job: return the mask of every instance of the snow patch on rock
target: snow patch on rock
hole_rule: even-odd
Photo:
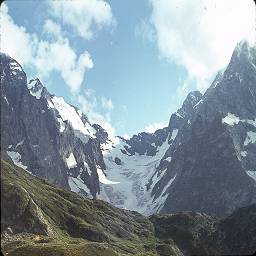
[[[71,191],[76,193],[79,194],[81,193],[81,189],[84,193],[85,191],[89,198],[92,198],[89,188],[86,186],[80,176],[79,174],[77,178],[73,177],[68,177],[68,183],[71,190]]]
[[[43,86],[38,79],[32,79],[27,85],[28,88],[31,95],[35,97],[36,99],[40,99],[42,95],[43,87]]]
[[[21,160],[21,156],[18,152],[12,151],[7,151],[8,156],[12,159],[13,163],[17,166],[24,169],[25,170],[30,173],[32,173],[27,170],[27,166],[23,165],[23,164]]]
[[[8,105],[9,105],[9,103],[6,96],[4,96],[4,98]]]
[[[241,119],[235,115],[230,113],[227,113],[229,114],[222,119],[222,123],[224,123],[231,126],[237,125],[240,122],[246,123],[251,125],[255,127],[256,127],[256,119],[252,120],[248,119]]]
[[[175,176],[169,180],[168,184],[166,185],[162,191],[161,195],[155,199],[152,200],[152,205],[151,203],[152,210],[148,212],[145,214],[151,214],[152,211],[155,212],[159,212],[162,208],[169,194],[167,193],[167,189],[171,186],[176,177],[177,174],[175,174]]]
[[[10,61],[9,67],[10,65],[10,69],[14,71],[15,70],[21,71],[22,72],[23,71],[21,67],[16,61],[12,61],[11,63]]]
[[[100,167],[98,165],[97,168],[97,172],[99,179],[100,183],[110,185],[111,183],[111,185],[115,184],[119,184],[121,182],[112,181],[107,179],[104,173]]]
[[[175,115],[183,119],[185,118],[177,112],[176,111]]]
[[[198,101],[193,107],[193,108],[197,108],[199,105],[203,103],[203,100],[202,99]]]
[[[247,131],[247,136],[244,142],[244,146],[246,146],[250,144],[251,143],[255,143],[256,141],[256,132],[250,131],[248,133]]]
[[[256,171],[247,171],[247,173],[246,171],[247,175],[254,179],[256,182]]]
[[[72,168],[77,167],[77,163],[74,156],[72,152],[71,152],[69,156],[69,157],[66,158],[66,162],[69,169]]]
[[[247,155],[247,151],[242,151],[241,154],[242,157],[246,157]]]
[[[168,157],[163,160],[170,162],[171,162],[172,158],[173,157]]]
[[[178,133],[178,129],[174,129],[172,132],[172,134],[170,140],[173,140],[174,141]]]
[[[24,138],[23,140],[22,140],[16,144],[15,149],[17,149],[17,147],[21,146],[21,144],[22,146],[25,140]]]
[[[242,120],[238,119],[240,118],[234,115],[235,114],[227,113],[229,114],[222,119],[222,123],[224,123],[228,125],[233,126],[236,124],[237,124]]]

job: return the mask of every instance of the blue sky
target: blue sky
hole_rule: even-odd
[[[120,135],[137,133],[144,130],[150,131],[168,124],[171,113],[175,112],[189,91],[197,89],[204,91],[209,85],[218,70],[225,67],[236,44],[243,39],[253,41],[253,35],[255,11],[253,7],[253,1],[239,0],[235,2],[229,0],[223,1],[196,0],[196,2],[181,0],[131,0],[127,1],[113,0],[109,1],[97,0],[70,1],[7,1],[1,7],[1,17],[5,26],[2,26],[1,35],[4,35],[1,50],[18,60],[24,67],[29,77],[38,76],[51,93],[64,97],[66,101],[81,108],[89,117],[92,122],[98,122],[112,134]]]

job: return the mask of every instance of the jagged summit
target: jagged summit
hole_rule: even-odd
[[[189,93],[183,103],[181,108],[177,111],[177,114],[184,118],[185,118],[192,114],[193,110],[197,105],[202,98],[203,95],[198,91],[193,91]]]
[[[42,95],[43,89],[45,88],[41,82],[38,78],[34,79],[31,79],[28,83],[27,85],[29,90],[30,90],[31,95],[32,95],[38,99],[40,99]]]
[[[233,71],[237,72],[242,71],[246,68],[247,69],[252,70],[250,71],[256,70],[256,44],[251,45],[246,41],[240,41],[242,42],[238,43],[233,53],[230,61],[229,68],[227,68],[226,72],[229,72],[229,69],[233,69]]]
[[[13,87],[14,90],[23,90],[17,87],[23,87],[24,85],[21,81],[25,79],[26,79],[26,75],[23,69],[19,63],[8,55],[4,53],[0,53],[0,65],[1,83],[4,76],[9,82],[8,85],[9,86]]]
[[[244,40],[242,40],[237,44],[233,53],[233,56],[241,57],[245,57],[246,55],[250,60],[250,58],[255,57],[256,45],[256,41],[254,44],[250,44],[248,41]]]

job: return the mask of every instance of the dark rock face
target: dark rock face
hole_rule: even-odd
[[[214,240],[217,227],[216,220],[213,218],[205,214],[196,213],[192,212],[179,212],[181,213],[174,214],[154,215],[150,217],[151,222],[154,224],[156,237],[165,242],[172,240],[176,243],[184,255],[216,255],[220,254]]]
[[[211,86],[197,104],[193,106],[188,116],[179,127],[179,131],[174,142],[166,152],[166,156],[172,157],[171,161],[167,166],[167,173],[158,181],[152,193],[157,198],[171,179],[175,177],[174,181],[166,191],[168,195],[161,212],[174,212],[188,210],[205,212],[217,216],[221,216],[229,214],[237,208],[256,202],[256,181],[252,177],[255,170],[256,148],[255,138],[256,124],[256,61],[255,48],[249,47],[247,43],[238,45],[226,70],[222,75],[219,74]],[[178,128],[177,123],[173,114],[169,126],[174,126]]]
[[[237,210],[225,219],[219,221],[218,226],[220,232],[219,239],[222,239],[222,242],[220,242],[224,254],[235,254],[239,255],[252,254],[256,252],[256,227],[254,224],[256,221],[256,204],[254,204],[249,206],[241,208]]]
[[[121,165],[121,163],[122,163],[120,158],[116,157],[115,156],[115,160],[114,160],[117,165]]]
[[[93,124],[92,126],[96,131],[96,137],[100,143],[100,144],[104,144],[108,142],[109,142],[108,134],[101,126],[97,124]]]
[[[15,160],[28,168],[27,170],[38,176],[45,178],[54,184],[67,188],[73,185],[72,184],[69,177],[78,178],[85,182],[84,187],[78,187],[76,192],[89,196],[95,197],[99,190],[99,183],[96,169],[96,165],[105,168],[100,147],[100,141],[96,137],[99,133],[100,127],[97,126],[97,133],[90,124],[85,115],[80,112],[76,108],[65,103],[63,99],[49,94],[45,87],[41,83],[39,79],[31,80],[27,85],[27,80],[26,75],[20,66],[16,61],[5,55],[1,54],[1,117],[1,150],[6,151],[9,156],[16,155],[20,156]],[[82,127],[82,132],[78,128],[73,126],[72,121],[74,117],[78,119]],[[68,166],[68,159],[72,153],[74,166]],[[71,122],[68,117],[64,120],[63,115],[69,111],[72,111],[70,116]],[[90,129],[87,136],[81,132],[86,133]],[[92,133],[96,132],[96,136]]]
[[[137,153],[140,155],[144,155],[153,156],[156,154],[158,145],[159,146],[161,146],[166,139],[168,135],[169,130],[167,126],[165,128],[157,130],[152,134],[144,132],[137,134],[139,135],[134,135],[128,140],[126,140],[120,137],[123,140],[128,144],[125,148],[127,152],[131,155],[135,155],[133,154]]]
[[[61,186],[67,187],[66,173],[61,170],[65,168],[63,163],[60,159],[57,148],[59,141],[57,137],[57,128],[55,124],[54,116],[50,115],[46,102],[46,100],[38,100],[30,94],[26,84],[26,75],[17,62],[10,58],[4,55],[1,55],[1,108],[2,112],[1,119],[1,133],[2,137],[1,146],[2,150],[8,151],[19,151],[22,156],[22,162],[37,175],[43,175],[52,182]],[[18,67],[17,69],[13,69],[13,67]],[[43,110],[45,114],[42,114]]]
[[[176,116],[178,116],[181,118],[186,119],[190,119],[192,116],[194,112],[194,107],[196,107],[198,103],[199,103],[203,96],[199,91],[194,91],[190,92],[183,103],[181,108],[176,112]],[[170,119],[169,126],[171,126],[173,122]]]

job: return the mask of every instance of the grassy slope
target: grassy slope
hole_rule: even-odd
[[[90,255],[94,256],[137,255],[159,255],[163,256],[176,255],[189,255],[252,254],[256,249],[256,204],[239,209],[227,218],[220,220],[215,219],[205,214],[186,212],[174,214],[156,215],[151,216],[149,220],[141,215],[135,212],[118,209],[103,201],[84,199],[75,194],[56,187],[39,178],[30,175],[23,170],[4,161],[1,161],[1,223],[2,249],[6,255],[19,256],[85,256]]]
[[[80,197],[73,193],[57,188],[38,178],[30,175],[20,168],[15,167],[4,161],[1,161],[1,193],[2,197],[1,210],[2,249],[10,255],[45,255],[82,255],[101,255],[117,255],[122,254],[127,255],[131,254],[136,255],[156,255],[156,241],[153,232],[153,226],[148,219],[135,212],[118,209],[102,201],[94,200],[87,200]],[[41,235],[39,241],[36,241],[36,235]]]

